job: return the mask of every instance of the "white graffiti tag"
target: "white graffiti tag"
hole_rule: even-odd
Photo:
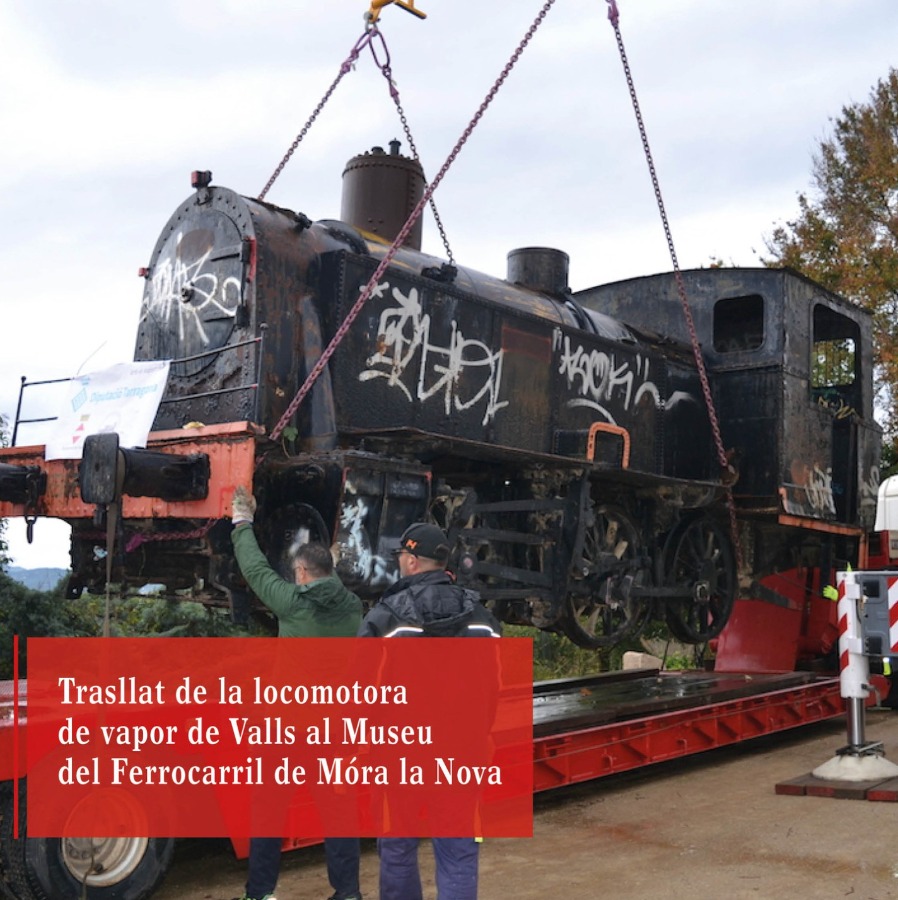
[[[174,254],[158,261],[155,267],[146,300],[146,315],[165,324],[169,328],[176,327],[179,340],[196,335],[204,346],[210,341],[205,325],[208,320],[234,318],[241,299],[241,280],[234,276],[221,279],[213,271],[203,271],[213,252],[211,245],[195,258],[190,254],[184,254],[193,260],[189,262],[182,258],[181,245],[183,235],[179,234],[176,240],[177,248]]]
[[[793,458],[789,472],[791,481],[785,481],[782,500],[785,511],[790,514],[823,517],[836,514],[836,509],[833,490],[832,468],[823,469],[818,463],[809,464]]]
[[[836,509],[833,496],[832,477],[832,471],[830,467],[824,471],[817,464],[809,471],[805,488],[806,497],[810,506],[814,511],[828,513],[835,515]]]
[[[459,329],[457,322],[452,321],[447,343],[441,344],[432,340],[430,315],[423,312],[417,288],[411,288],[406,296],[399,288],[393,288],[391,294],[398,305],[384,310],[380,316],[376,352],[366,360],[368,368],[359,374],[360,382],[385,377],[391,387],[398,387],[410,402],[427,400],[442,396],[446,414],[470,409],[484,402],[483,425],[487,424],[508,402],[499,400],[502,371],[503,350],[494,351],[482,341],[466,338]],[[379,286],[374,296],[382,296],[389,288],[389,282]],[[414,372],[416,358],[418,370]],[[406,380],[407,372],[413,376]]]
[[[341,576],[350,583],[363,583],[376,587],[390,585],[398,576],[394,573],[389,573],[387,560],[373,550],[364,524],[368,516],[369,508],[364,499],[358,497],[354,500],[346,500],[340,514],[340,527],[337,541],[340,558],[338,566]],[[354,491],[353,485],[347,482],[346,489],[348,495]]]
[[[568,388],[581,395],[566,402],[569,407],[588,407],[600,413],[612,424],[616,424],[613,416],[605,404],[616,397],[625,411],[638,405],[647,394],[657,408],[663,406],[657,386],[650,378],[650,360],[637,353],[634,357],[616,358],[615,354],[595,349],[587,350],[582,345],[572,346],[569,336],[556,329],[553,340],[554,348],[559,354],[559,374],[566,377]]]
[[[859,489],[862,505],[871,505],[875,507],[878,497],[878,493],[880,482],[880,473],[878,465],[871,465],[866,477],[862,476],[859,482]]]

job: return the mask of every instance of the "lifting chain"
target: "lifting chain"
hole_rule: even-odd
[[[271,440],[277,440],[327,365],[331,357],[372,293],[379,280],[404,242],[424,208],[504,83],[537,30],[556,1],[546,0],[543,6],[461,136],[411,214],[367,283],[361,290],[359,296],[295,396],[270,434]]]
[[[379,59],[374,44],[369,43],[372,56],[387,81],[391,97],[395,104],[404,132],[408,145],[416,162],[423,168],[413,136],[400,100],[398,89],[392,75],[389,52],[384,38],[375,26],[372,30],[380,39],[385,58],[382,64]],[[430,208],[436,224],[450,265],[454,266],[455,262],[445,230],[432,195],[429,201]],[[425,179],[425,188],[428,186]]]
[[[387,81],[391,97],[395,105],[409,146],[416,162],[423,168],[405,113],[400,101],[398,89],[392,75],[390,55],[383,35],[375,24],[376,18],[369,13],[366,17],[368,21],[365,32],[356,42],[347,58],[343,63],[338,74],[290,146],[257,198],[259,201],[263,200],[304,138],[345,75],[352,69],[363,49],[368,47],[376,64]],[[443,224],[431,195],[430,206],[450,265],[454,265],[454,259]],[[383,62],[379,59],[374,40],[379,39],[384,58]],[[413,9],[414,4],[398,4],[417,15],[423,15]]]
[[[606,0],[608,7],[608,18],[613,28],[641,139],[668,247],[680,300],[690,337],[693,354],[707,409],[718,460],[722,473],[728,473],[730,465],[724,446],[708,377],[676,252],[661,190],[648,139],[647,132],[641,112],[635,86],[619,26],[619,14],[615,0]],[[732,486],[726,485],[726,492],[730,529],[737,561],[737,567],[741,569],[742,561]]]
[[[362,49],[370,43],[372,31],[367,29],[356,42],[347,58],[342,64],[337,76],[326,91],[322,98],[290,146],[257,198],[259,201],[263,200],[283,170],[289,160],[302,141],[332,95],[342,79],[353,67]]]
[[[217,520],[209,519],[205,524],[191,531],[183,532],[156,532],[148,534],[142,533],[136,533],[129,539],[125,549],[126,554],[132,552],[144,543],[155,541],[178,541],[204,538],[208,533]]]
[[[112,595],[111,584],[116,538],[121,529],[122,521],[122,495],[117,473],[117,499],[106,506],[107,527],[104,534],[88,534],[83,537],[94,538],[105,537],[106,543],[105,552],[106,584],[103,623],[103,637],[109,637],[111,630],[111,605]],[[164,532],[147,534],[139,533],[132,535],[124,549],[124,553],[131,553],[145,542],[187,540],[205,537],[217,520],[209,519],[203,526],[188,532]]]

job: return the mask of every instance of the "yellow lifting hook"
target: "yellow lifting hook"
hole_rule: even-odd
[[[426,14],[415,7],[415,0],[371,0],[369,11],[365,14],[365,18],[369,25],[374,25],[377,21],[381,11],[384,7],[393,3],[411,13],[421,19],[426,18]]]

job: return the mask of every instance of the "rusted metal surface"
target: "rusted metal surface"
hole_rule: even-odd
[[[124,497],[123,514],[127,519],[229,518],[231,496],[235,485],[243,484],[251,489],[255,464],[256,442],[262,431],[248,422],[235,422],[221,425],[167,432],[152,432],[148,441],[148,448],[175,454],[205,453],[209,455],[211,475],[208,496],[202,500],[169,502],[150,497]],[[47,492],[39,498],[36,511],[38,515],[68,520],[93,518],[94,506],[82,501],[78,485],[78,460],[44,460],[44,446],[34,446],[0,449],[0,461],[21,465],[37,465],[47,476]],[[23,504],[0,503],[0,517],[25,515]]]
[[[683,273],[714,388],[715,401],[726,446],[738,452],[739,478],[734,491],[742,508],[778,507],[786,516],[872,529],[879,460],[879,430],[872,413],[872,323],[869,314],[790,270],[760,269],[695,270]],[[584,305],[622,319],[633,326],[684,340],[687,335],[672,276],[665,274],[594,287],[575,295]],[[851,346],[842,384],[825,387],[840,370],[828,372],[813,360],[832,344]]]
[[[398,141],[393,141],[389,153],[377,147],[348,161],[344,169],[341,214],[341,220],[358,229],[378,235],[382,239],[392,242],[398,234],[423,195],[425,184],[424,173],[419,162],[399,154]],[[420,251],[423,221],[420,216],[405,241],[405,246]]]

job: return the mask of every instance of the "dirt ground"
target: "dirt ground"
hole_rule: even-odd
[[[788,735],[776,736],[536,797],[533,839],[487,840],[482,847],[479,897],[545,900],[552,897],[657,900],[684,897],[695,900],[778,900],[784,898],[879,900],[898,897],[898,803],[776,795],[775,784],[809,773],[847,743],[845,720],[833,720]],[[246,865],[234,858],[227,843],[182,842],[172,869],[154,900],[230,900],[241,893]],[[330,895],[320,846],[285,854],[277,900],[324,900]],[[898,711],[872,710],[867,713],[866,738],[884,743],[886,758],[898,764]],[[362,887],[366,900],[377,898],[377,859],[374,841],[363,842]],[[434,898],[431,848],[422,842],[421,856],[426,898]]]

